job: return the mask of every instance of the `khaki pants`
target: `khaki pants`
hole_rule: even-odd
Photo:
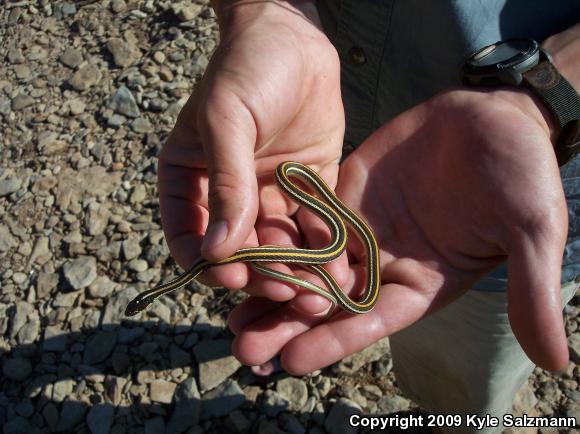
[[[535,366],[524,353],[511,330],[507,314],[507,298],[505,292],[489,292],[472,290],[450,305],[394,335],[390,339],[395,373],[398,385],[405,394],[423,408],[433,414],[490,415],[500,419],[500,427],[481,430],[473,428],[443,428],[442,432],[459,432],[496,433],[503,429],[501,422],[504,415],[510,413],[515,394],[531,374]],[[579,284],[572,282],[562,286],[562,298],[564,305],[572,299]]]

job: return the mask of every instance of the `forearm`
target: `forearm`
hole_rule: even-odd
[[[580,91],[580,22],[571,28],[550,37],[545,40],[542,45],[552,56],[552,61],[560,72],[570,83],[577,91]]]

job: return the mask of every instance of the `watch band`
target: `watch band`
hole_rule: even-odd
[[[574,88],[558,71],[547,56],[535,66],[522,74],[522,83],[544,101],[553,115],[558,127],[558,138],[554,148],[559,165],[562,166],[580,152],[580,96]]]
[[[580,119],[580,96],[568,81],[563,77],[549,60],[544,60],[523,74],[523,83],[540,97],[547,102],[549,108],[556,119],[558,125],[562,130],[570,121],[575,121]]]

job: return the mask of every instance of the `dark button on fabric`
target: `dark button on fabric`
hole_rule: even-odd
[[[366,63],[366,56],[362,48],[354,46],[348,51],[348,54],[350,63],[357,65],[361,65]]]

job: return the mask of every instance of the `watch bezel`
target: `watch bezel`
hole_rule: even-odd
[[[498,41],[481,48],[469,56],[465,62],[462,69],[463,81],[467,84],[493,87],[491,86],[512,85],[517,86],[521,84],[522,80],[522,74],[540,62],[541,52],[539,45],[535,40],[527,38],[512,38],[504,41]],[[527,46],[525,50],[504,61],[499,62],[487,65],[479,65],[477,57],[478,55],[491,47],[496,47],[505,44],[521,43],[524,42]]]

